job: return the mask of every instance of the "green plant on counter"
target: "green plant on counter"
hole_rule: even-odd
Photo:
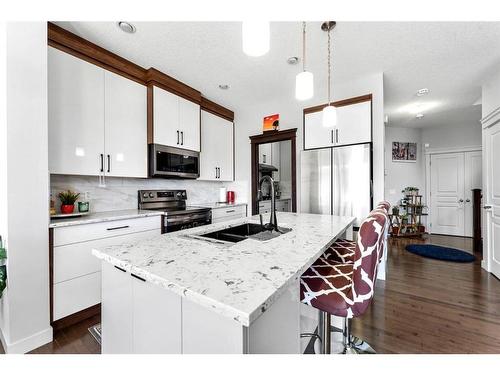
[[[58,196],[60,200],[63,205],[74,205],[80,195],[80,193],[76,193],[71,191],[72,190],[68,190],[59,193]]]
[[[2,295],[5,288],[6,288],[7,272],[6,268],[5,261],[7,257],[6,251],[3,245],[2,237],[0,235],[0,299]]]

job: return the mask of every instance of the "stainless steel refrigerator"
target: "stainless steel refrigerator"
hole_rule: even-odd
[[[308,213],[341,215],[342,216],[353,216],[357,218],[355,226],[359,226],[362,220],[369,214],[372,204],[372,178],[371,145],[367,144],[356,145],[307,151],[301,151],[301,212]]]

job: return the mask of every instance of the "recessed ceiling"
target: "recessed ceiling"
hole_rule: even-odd
[[[466,119],[478,121],[480,117],[480,106],[473,106],[481,94],[481,85],[485,76],[500,65],[500,23],[472,22],[339,22],[333,33],[333,89],[335,93],[335,82],[346,82],[360,76],[377,72],[384,72],[384,88],[385,112],[389,117],[389,126],[407,126],[422,127],[448,124]],[[241,22],[132,22],[137,30],[135,34],[126,34],[116,27],[116,22],[56,22],[60,26],[144,67],[154,67],[202,91],[205,96],[236,111],[254,104],[275,100],[279,97],[296,103],[300,108],[326,102],[326,33],[320,30],[321,22],[309,22],[307,28],[307,69],[314,73],[315,97],[305,102],[296,102],[294,96],[295,75],[302,69],[302,64],[290,65],[285,62],[291,56],[301,56],[301,22],[275,22],[271,24],[271,50],[265,56],[254,58],[244,55],[241,46]],[[436,105],[423,112],[425,116],[417,120],[414,113],[405,112],[404,107],[420,102],[432,102]],[[418,98],[415,92],[424,87],[430,90],[429,94]],[[221,81],[229,84],[232,90],[219,90]]]

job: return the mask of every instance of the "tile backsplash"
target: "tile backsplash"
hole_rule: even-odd
[[[106,178],[106,187],[99,187],[98,177],[92,176],[50,175],[50,191],[56,204],[56,210],[59,211],[60,203],[56,195],[61,191],[69,189],[81,193],[80,201],[84,200],[85,193],[88,193],[91,212],[98,212],[137,208],[137,191],[148,189],[183,189],[187,191],[188,199],[188,204],[217,202],[219,197],[219,188],[223,187],[236,192],[236,200],[240,202],[246,202],[248,189],[246,181],[227,182],[166,179],[143,179],[110,177]]]

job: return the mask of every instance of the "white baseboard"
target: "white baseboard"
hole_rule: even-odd
[[[2,332],[0,330],[0,338],[6,354],[22,354],[27,353],[35,349],[52,341],[53,339],[53,331],[52,327],[50,327],[33,335],[22,339],[12,343],[7,342]]]

